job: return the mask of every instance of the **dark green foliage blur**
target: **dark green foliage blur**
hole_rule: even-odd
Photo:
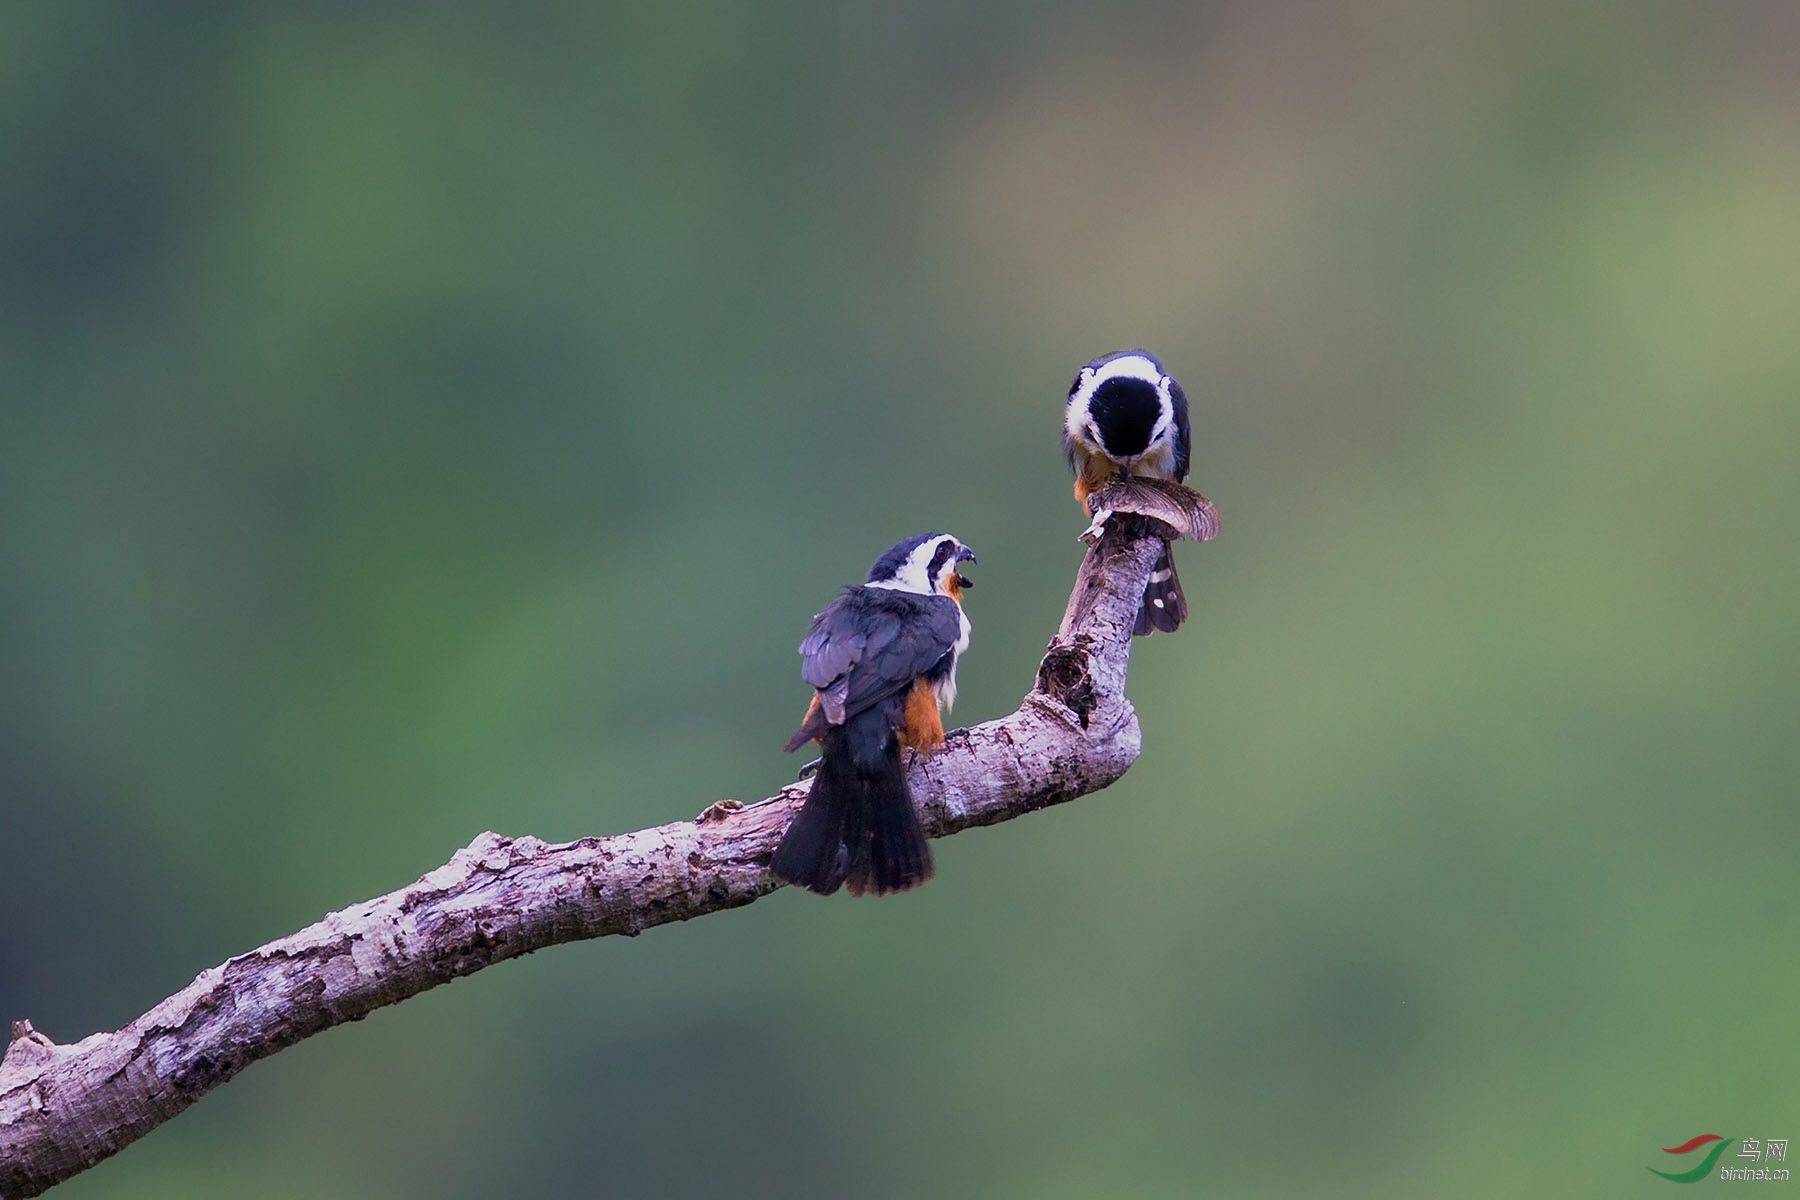
[[[1081,553],[1056,432],[1067,380],[1090,355],[1132,343],[1158,350],[1195,401],[1195,483],[1224,514],[1220,540],[1177,550],[1195,619],[1133,655],[1145,754],[1123,783],[1081,803],[937,844],[938,879],[878,903],[783,893],[742,911],[512,962],[282,1053],[59,1193],[73,1197],[812,1196],[1638,1196],[1669,1187],[1644,1170],[1689,1135],[1798,1136],[1796,846],[1800,844],[1800,484],[1800,9],[1788,4],[1207,4],[128,5],[28,0],[0,8],[0,1020],[27,1016],[58,1041],[121,1025],[213,963],[418,876],[484,829],[562,839],[689,817],[718,797],[763,797],[798,766],[777,751],[806,703],[794,648],[810,614],[901,535],[948,528],[980,551],[958,722],[1000,715],[1026,690]]]

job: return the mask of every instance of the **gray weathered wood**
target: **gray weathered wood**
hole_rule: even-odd
[[[772,852],[810,785],[786,786],[768,803],[746,808],[722,801],[698,817],[632,833],[560,844],[484,832],[446,864],[396,892],[332,913],[308,928],[213,967],[124,1028],[60,1046],[21,1020],[0,1066],[0,1200],[34,1196],[124,1148],[257,1060],[307,1037],[513,956],[572,940],[627,933],[750,903],[780,886],[766,868]],[[1134,614],[1166,529],[1122,513],[1087,553],[1061,626],[1043,661],[1036,686],[1013,714],[949,734],[943,748],[911,764],[911,785],[932,837],[996,823],[1104,788],[1122,775],[1140,752],[1139,725],[1124,691]]]

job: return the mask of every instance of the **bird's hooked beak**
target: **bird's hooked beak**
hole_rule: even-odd
[[[972,564],[976,562],[976,556],[972,550],[966,546],[961,546],[955,557],[955,561],[960,563],[965,561]],[[959,569],[956,576],[958,587],[964,589],[972,587],[974,582],[962,574]]]

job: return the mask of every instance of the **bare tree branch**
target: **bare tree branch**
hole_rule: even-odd
[[[558,943],[613,934],[634,935],[647,928],[749,903],[780,886],[766,868],[772,852],[811,785],[786,786],[768,803],[747,808],[723,801],[696,818],[628,834],[558,844],[485,832],[449,861],[405,888],[329,915],[306,929],[226,961],[124,1027],[60,1046],[20,1020],[0,1067],[0,1200],[34,1196],[119,1151],[251,1064],[309,1036],[506,959]],[[1139,723],[1124,693],[1133,619],[1166,528],[1125,514],[1114,518],[1083,563],[1063,621],[1020,708],[1000,719],[950,733],[942,749],[912,763],[909,779],[931,837],[996,823],[1103,788],[1121,777],[1140,751]]]

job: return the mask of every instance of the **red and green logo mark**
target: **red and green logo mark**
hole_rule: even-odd
[[[1732,1140],[1713,1134],[1700,1134],[1677,1146],[1662,1148],[1667,1154],[1687,1154],[1708,1143],[1714,1143],[1699,1163],[1689,1170],[1678,1172],[1667,1172],[1649,1168],[1653,1173],[1671,1181],[1686,1183],[1698,1181],[1709,1174],[1723,1151],[1730,1145]]]

